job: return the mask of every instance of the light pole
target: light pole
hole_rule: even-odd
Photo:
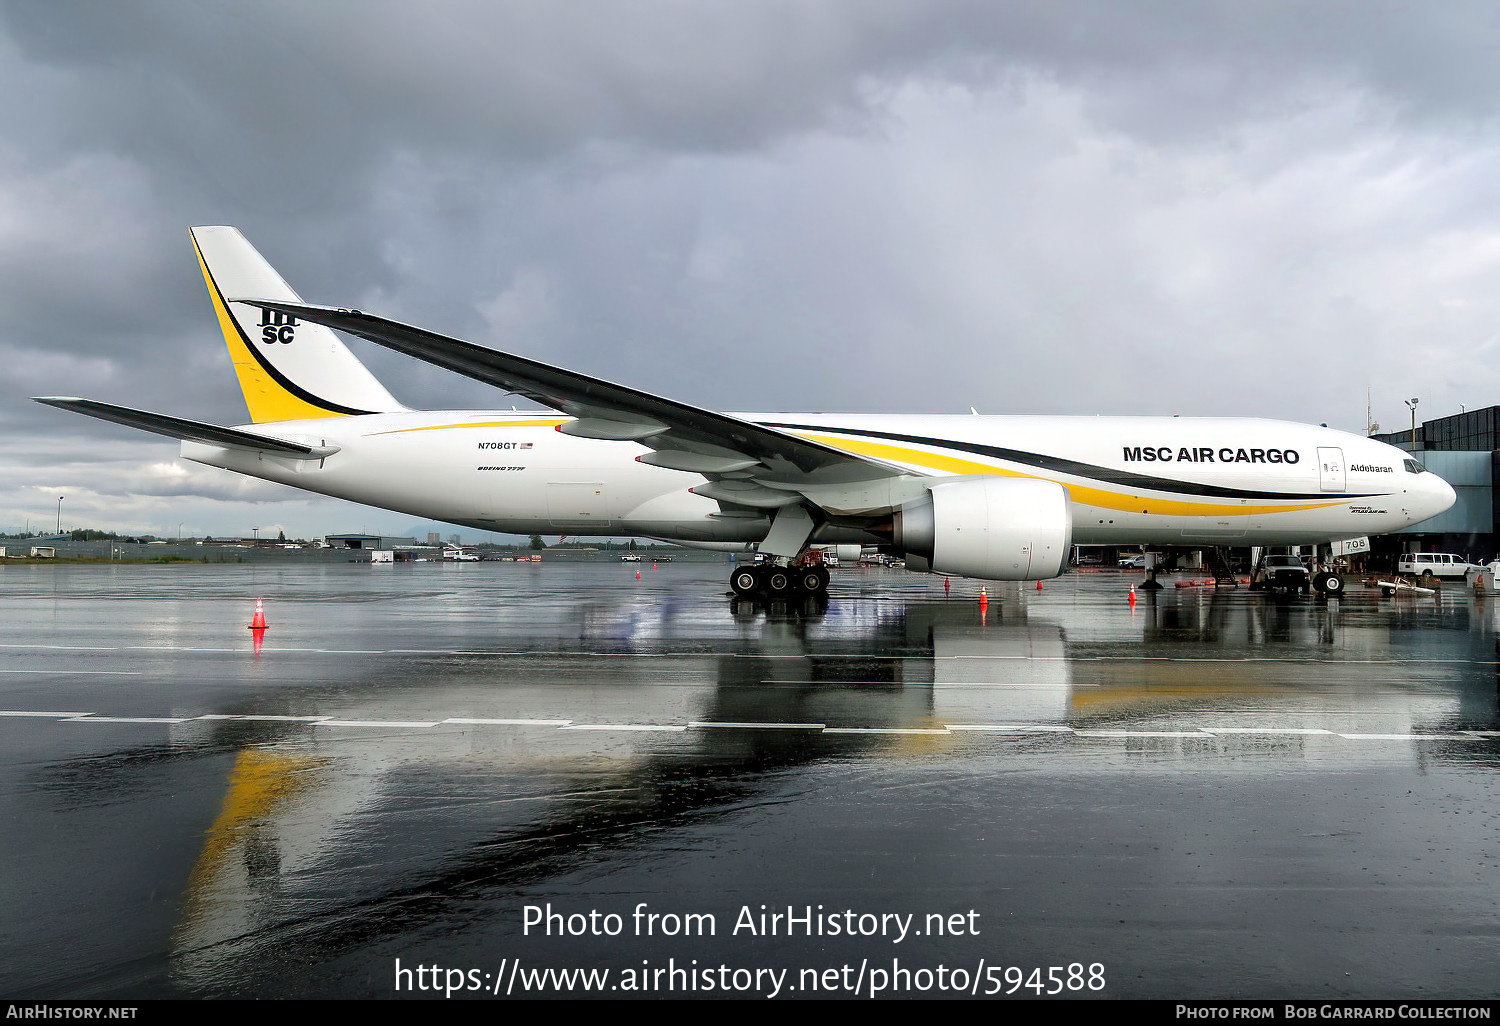
[[[1417,435],[1415,417],[1416,410],[1419,400],[1416,396],[1412,398],[1404,401],[1411,411],[1411,445],[1414,452],[1417,450]]]
[[[64,496],[59,496],[57,502],[57,516],[55,533],[60,535],[60,509]]]

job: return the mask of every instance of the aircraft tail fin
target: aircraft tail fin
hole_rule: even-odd
[[[253,423],[262,423],[405,410],[329,328],[289,315],[232,302],[225,297],[260,296],[300,303],[300,298],[236,228],[224,226],[204,226],[191,228],[195,249]]]

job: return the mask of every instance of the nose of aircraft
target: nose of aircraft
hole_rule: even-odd
[[[1418,510],[1421,518],[1426,519],[1444,512],[1453,506],[1456,501],[1456,492],[1450,484],[1435,473],[1428,472],[1420,475],[1422,488],[1418,499],[1419,503]]]

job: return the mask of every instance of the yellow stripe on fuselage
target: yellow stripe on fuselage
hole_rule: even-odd
[[[566,419],[558,419],[472,422],[453,424],[444,424],[392,430],[372,433],[376,435],[382,435],[422,431],[447,430],[470,428],[513,427],[555,427],[566,422]]]
[[[346,415],[308,402],[289,392],[266,371],[247,348],[237,324],[221,299],[218,289],[194,238],[194,247],[252,422],[257,423],[328,418]]]
[[[1127,493],[1122,494],[1041,475],[1010,470],[967,459],[882,443],[855,440],[805,432],[795,432],[800,436],[841,450],[890,462],[909,464],[961,475],[989,475],[1050,480],[1065,486],[1074,501],[1086,505],[1123,512],[1168,516],[1242,516],[1311,510],[1340,505],[1341,501],[1268,506],[1264,505],[1209,503],[1153,498]]]

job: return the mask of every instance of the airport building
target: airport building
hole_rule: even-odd
[[[329,548],[344,550],[395,550],[438,549],[441,543],[422,543],[411,537],[399,537],[364,534],[329,534],[324,537]]]
[[[1468,556],[1472,561],[1487,560],[1500,554],[1497,538],[1500,533],[1496,518],[1500,505],[1496,500],[1497,465],[1500,461],[1500,405],[1427,421],[1408,429],[1373,435],[1376,439],[1406,450],[1455,488],[1458,500],[1451,509],[1408,530],[1372,539],[1372,556],[1377,560],[1407,551],[1450,552]]]

